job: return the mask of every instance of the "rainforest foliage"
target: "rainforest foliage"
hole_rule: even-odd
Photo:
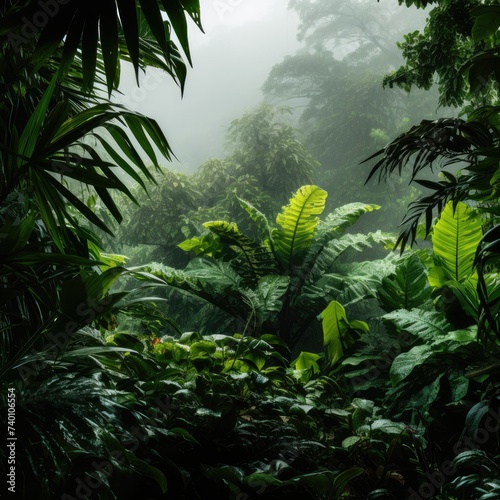
[[[136,75],[149,67],[161,68],[183,89],[190,57],[187,18],[202,28],[197,0],[120,0],[49,2],[6,0],[0,8],[0,166],[0,404],[3,428],[17,435],[16,448],[0,447],[1,471],[20,498],[178,499],[211,498],[390,499],[487,499],[500,497],[500,281],[499,160],[500,8],[494,1],[408,1],[375,17],[375,1],[291,0],[300,18],[299,34],[306,48],[274,67],[263,88],[269,98],[298,100],[302,114],[266,103],[234,121],[228,129],[228,155],[207,160],[193,175],[167,170],[170,145],[155,120],[111,102],[120,82],[120,63],[131,62]],[[404,5],[410,9],[428,8],[421,31],[398,21]],[[445,110],[450,117],[432,118],[432,94],[444,105],[463,106]],[[360,186],[367,178],[388,182],[382,196]],[[408,179],[419,187],[402,190]],[[397,40],[404,59],[397,63]]]

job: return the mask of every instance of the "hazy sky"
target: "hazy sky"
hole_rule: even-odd
[[[298,20],[295,12],[287,10],[288,0],[201,0],[202,20],[205,34],[201,33],[193,23],[190,35],[193,66],[189,71],[184,96],[181,100],[180,92],[167,75],[159,71],[149,69],[140,89],[135,86],[132,72],[125,69],[121,89],[124,95],[119,98],[125,105],[157,120],[169,140],[180,163],[174,168],[192,171],[208,158],[222,156],[225,132],[231,121],[259,104],[263,98],[260,89],[273,65],[280,62],[284,55],[294,53],[299,46],[296,37]]]

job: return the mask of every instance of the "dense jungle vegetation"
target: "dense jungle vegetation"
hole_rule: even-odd
[[[1,467],[5,493],[33,499],[337,499],[500,499],[500,178],[500,6],[493,0],[407,0],[375,17],[376,0],[289,0],[299,16],[303,49],[274,66],[263,86],[266,102],[235,120],[228,129],[228,155],[207,160],[191,175],[167,169],[172,147],[155,121],[110,100],[119,88],[121,63],[131,63],[136,74],[158,67],[183,88],[191,59],[187,19],[202,27],[198,0],[6,0],[0,4],[0,347]],[[407,13],[425,10],[425,26],[417,31]]]

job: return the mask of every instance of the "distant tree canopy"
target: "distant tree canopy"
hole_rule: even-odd
[[[494,0],[457,0],[451,1],[438,0],[434,1],[405,1],[407,6],[425,7],[429,5],[436,5],[430,10],[424,29],[405,34],[403,42],[397,43],[406,62],[399,69],[385,77],[384,85],[397,86],[408,91],[413,87],[428,89],[436,82],[439,87],[439,105],[444,106],[462,106],[466,101],[482,100],[494,91],[490,81],[492,73],[499,75],[499,62],[498,49],[495,49],[495,37],[491,37],[494,24],[495,11],[486,11],[481,14],[477,7],[488,5],[496,6],[498,2]],[[480,64],[475,66],[474,71],[470,71],[470,65],[465,65],[466,61],[473,57],[480,60]],[[474,21],[481,16],[480,22],[474,29]]]
[[[266,97],[273,102],[284,102],[299,111],[298,125],[304,136],[304,143],[321,163],[321,168],[318,172],[318,182],[331,192],[330,207],[347,203],[355,199],[369,199],[382,205],[379,225],[388,228],[397,224],[392,215],[403,210],[408,196],[404,183],[395,182],[390,188],[383,187],[374,193],[363,186],[369,171],[369,166],[359,166],[360,162],[391,138],[398,134],[408,121],[423,116],[434,116],[437,107],[432,95],[419,92],[408,95],[400,90],[392,91],[383,89],[382,81],[384,72],[401,63],[396,44],[411,22],[402,9],[385,7],[366,0],[333,2],[325,0],[316,1],[292,0],[289,6],[298,12],[300,21],[298,39],[304,42],[304,47],[273,67],[263,87]]]

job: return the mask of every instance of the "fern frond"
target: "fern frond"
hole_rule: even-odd
[[[289,205],[283,208],[282,212],[277,216],[277,222],[282,228],[272,231],[272,238],[274,245],[276,258],[285,269],[291,269],[296,257],[304,254],[310,247],[317,227],[319,222],[319,215],[324,211],[327,194],[323,189],[313,185],[305,185],[300,188],[291,199]]]
[[[276,265],[272,252],[266,247],[255,242],[239,230],[236,224],[223,221],[212,221],[204,224],[205,227],[218,236],[221,243],[236,248],[243,258],[238,261],[238,272],[244,279],[247,284],[255,284],[259,278],[270,273],[276,272]]]

